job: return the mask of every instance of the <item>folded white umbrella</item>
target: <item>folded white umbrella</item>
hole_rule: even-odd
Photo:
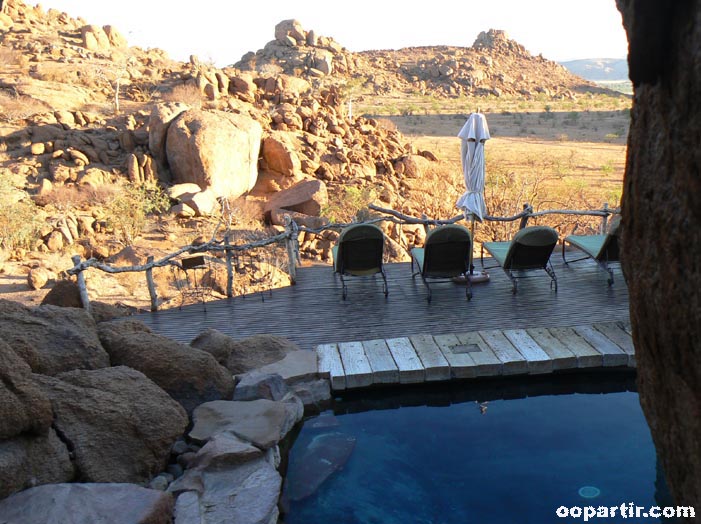
[[[484,151],[485,141],[490,138],[489,130],[485,116],[480,113],[472,113],[457,136],[461,139],[461,159],[466,190],[456,203],[456,207],[462,210],[466,218],[482,221],[487,212],[484,197],[485,175],[485,160]]]
[[[484,198],[485,176],[485,158],[484,151],[485,143],[490,137],[488,126],[485,116],[480,113],[472,113],[460,131],[457,136],[461,139],[461,159],[466,190],[456,203],[456,207],[462,210],[466,220],[470,219],[472,237],[474,243],[474,220],[482,221],[487,212]],[[488,275],[482,273],[476,274],[473,267],[471,250],[470,255],[470,278],[473,282],[488,280]]]

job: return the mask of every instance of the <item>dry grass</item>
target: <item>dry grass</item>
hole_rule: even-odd
[[[17,122],[45,112],[48,110],[47,106],[43,103],[33,98],[26,96],[19,96],[0,90],[0,120],[11,122]]]

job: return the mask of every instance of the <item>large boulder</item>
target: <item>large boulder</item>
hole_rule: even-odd
[[[173,515],[173,500],[171,494],[148,489],[131,484],[56,484],[36,487],[16,494],[0,502],[0,518],[3,524],[69,524],[94,524],[98,523],[123,524],[171,524]]]
[[[261,148],[262,166],[265,170],[280,176],[290,177],[301,172],[301,161],[297,152],[297,148],[293,142],[289,134],[285,132],[275,131],[263,140]]]
[[[28,308],[20,304],[2,299],[0,303],[0,340],[4,340],[31,368],[33,372],[51,375],[75,369],[96,369],[110,366],[109,357],[98,340],[96,325],[92,317],[82,309],[60,307],[47,305],[34,308]]]
[[[178,116],[168,127],[166,142],[166,154],[174,183],[196,182],[203,190],[209,188],[218,197],[236,198],[251,190],[256,183],[258,170],[257,164],[262,134],[262,126],[250,117],[238,114],[195,110],[189,110]]]
[[[245,462],[238,466],[214,466],[204,469],[198,468],[187,471],[170,489],[179,494],[175,507],[176,523],[218,524],[222,523],[269,524],[278,522],[278,504],[282,479],[276,469],[264,457]]]
[[[49,429],[43,434],[32,435],[27,433],[5,440],[0,440],[0,500],[18,491],[37,485],[72,481],[75,476],[75,470],[70,458],[68,448],[53,429]],[[6,514],[3,510],[0,501],[0,522],[6,523]],[[30,520],[26,520],[20,522],[37,522]]]
[[[223,432],[229,432],[263,450],[267,450],[277,444],[302,417],[303,411],[298,409],[298,404],[294,401],[273,401],[264,399],[249,401],[217,401],[205,403],[197,408],[193,414],[193,427],[189,434],[189,438],[196,442],[203,443],[207,442],[216,435]]]
[[[157,104],[153,106],[149,120],[149,148],[152,155],[156,160],[159,166],[164,166],[167,160],[166,151],[166,140],[168,129],[172,121],[181,114],[189,109],[188,105],[181,103],[170,102]]]
[[[96,370],[67,372],[54,377],[33,375],[43,391],[50,399],[55,416],[54,425],[66,441],[70,443],[79,477],[86,482],[128,482],[143,483],[165,468],[173,442],[181,435],[188,423],[185,411],[163,391],[140,372],[122,366]]]
[[[298,44],[302,45],[306,43],[306,34],[301,23],[299,21],[292,19],[280,21],[275,27],[275,39],[280,43],[292,45]]]
[[[46,433],[51,425],[53,416],[49,400],[32,379],[32,372],[28,364],[17,355],[5,341],[0,340],[0,440],[7,439],[25,432],[38,433]]]
[[[191,346],[210,353],[233,374],[241,374],[274,362],[281,360],[289,353],[300,349],[297,345],[287,339],[267,334],[257,335],[241,340],[236,340],[212,328],[204,331],[191,342]]]
[[[198,405],[211,400],[230,399],[233,393],[234,385],[232,374],[217,362],[215,358],[208,353],[150,332],[147,328],[139,330],[137,321],[133,320],[128,322],[118,321],[102,323],[99,327],[99,334],[113,365],[124,365],[139,370],[156,383],[190,412]]]
[[[328,195],[326,185],[322,180],[307,180],[298,183],[288,189],[276,193],[271,196],[265,206],[264,211],[268,216],[273,209],[285,209],[312,216],[320,216],[322,208],[328,204]]]

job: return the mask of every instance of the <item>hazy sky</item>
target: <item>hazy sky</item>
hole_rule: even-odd
[[[219,67],[236,62],[248,51],[256,51],[274,38],[274,27],[280,21],[292,18],[299,20],[306,31],[312,29],[319,35],[329,36],[351,51],[431,45],[471,46],[479,32],[492,28],[504,30],[534,55],[541,53],[548,59],[560,61],[582,58],[624,58],[627,53],[627,41],[614,0],[505,0],[419,1],[391,2],[384,0],[354,0],[341,7],[346,2],[277,0],[252,1],[216,0],[185,1],[181,0],[121,0],[114,2],[99,0],[45,0],[40,3],[46,9],[55,8],[93,24],[112,24],[126,37],[130,45],[162,48],[174,59],[186,61],[190,54],[197,54],[202,61],[213,60]],[[37,2],[24,0],[33,5]]]

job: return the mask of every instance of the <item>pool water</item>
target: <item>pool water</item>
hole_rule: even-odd
[[[403,403],[400,391],[383,406],[382,399],[339,401],[331,412],[306,420],[290,451],[283,500],[285,524],[410,524],[521,523],[580,522],[584,519],[558,518],[555,512],[559,506],[618,506],[632,502],[639,506],[671,506],[656,459],[656,453],[636,393],[624,387],[612,392],[567,392],[559,394],[529,394],[527,384],[518,390],[522,398],[500,399],[498,394],[468,393],[458,400],[434,395],[423,405],[415,400]],[[615,518],[595,519],[589,522],[623,522],[618,514]],[[654,518],[638,518],[634,524],[662,521]]]

